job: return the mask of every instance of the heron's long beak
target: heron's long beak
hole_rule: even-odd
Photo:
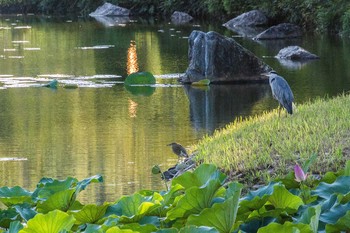
[[[267,77],[271,74],[267,73],[262,73],[259,75],[266,76],[267,76]]]

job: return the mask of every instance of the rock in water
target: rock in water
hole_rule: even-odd
[[[125,8],[120,7],[107,2],[102,5],[103,6],[98,7],[95,11],[89,14],[89,15],[94,17],[97,16],[129,16],[130,12],[130,10]]]
[[[292,38],[301,37],[302,35],[301,29],[299,26],[289,23],[284,23],[273,26],[262,32],[255,37],[255,39],[261,40],[272,39],[279,39]]]
[[[222,25],[230,29],[232,29],[235,27],[244,27],[248,26],[249,27],[253,27],[265,25],[268,23],[268,20],[264,13],[258,10],[254,10],[247,12],[240,15],[230,20],[224,24]]]
[[[184,12],[175,11],[172,15],[171,18],[171,22],[174,24],[182,24],[190,22],[193,18],[193,17],[188,14]]]
[[[205,79],[209,79],[211,83],[223,83],[261,81],[266,80],[266,77],[262,77],[260,74],[272,70],[271,68],[251,52],[240,45],[234,39],[226,37],[215,32],[204,33],[204,32],[194,30],[189,37],[189,50],[188,54],[190,63],[184,76],[180,78],[180,82],[187,83],[197,82],[200,80]]]
[[[300,60],[306,60],[315,59],[319,59],[319,57],[317,55],[313,54],[298,46],[289,46],[280,50],[278,54],[277,53],[276,58],[281,59]]]

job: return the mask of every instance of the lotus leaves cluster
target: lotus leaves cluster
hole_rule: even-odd
[[[79,181],[73,178],[62,180],[43,178],[32,193],[20,187],[0,187],[0,201],[5,207],[0,210],[0,232],[18,232],[22,233],[31,232],[43,233],[64,232],[97,232],[104,233],[135,232],[146,233],[150,232],[167,233],[205,232],[212,233],[247,232],[257,232],[261,233],[270,232],[334,232],[349,231],[350,223],[350,162],[344,170],[336,173],[330,172],[324,175],[322,179],[306,179],[301,190],[301,183],[296,181],[294,171],[285,177],[260,188],[242,195],[243,184],[235,182],[227,182],[227,177],[215,165],[203,164],[192,172],[188,171],[173,179],[169,190],[160,192],[147,190],[143,190],[127,196],[123,196],[115,202],[100,205],[92,204],[83,205],[76,199],[78,194],[90,184],[102,182],[102,177],[98,175]]]

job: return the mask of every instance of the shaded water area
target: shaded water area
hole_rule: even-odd
[[[150,174],[152,166],[159,163],[164,170],[176,163],[177,158],[166,145],[174,140],[187,147],[239,117],[249,117],[274,108],[278,105],[272,98],[268,84],[213,85],[208,88],[197,88],[179,85],[176,80],[179,74],[184,72],[188,65],[187,53],[188,49],[187,38],[192,30],[213,30],[235,39],[262,59],[287,79],[294,93],[297,104],[319,97],[333,96],[350,90],[350,40],[337,37],[306,36],[299,40],[258,42],[242,37],[216,24],[199,22],[181,26],[153,19],[125,19],[113,26],[106,20],[57,18],[29,16],[1,16],[0,24],[0,186],[20,186],[32,190],[43,176],[62,179],[71,176],[81,179],[97,174],[104,175],[104,184],[91,184],[78,198],[85,202],[113,201],[122,195],[142,189],[161,190],[165,187],[159,176]],[[282,63],[273,57],[283,46],[298,44],[313,53],[319,55],[322,59],[306,63]],[[157,76],[157,84],[146,90],[125,89],[123,81],[127,74],[138,69],[151,72]],[[39,83],[45,83],[55,78],[60,83],[57,89],[38,87]],[[79,86],[73,89],[62,88],[66,84]]]

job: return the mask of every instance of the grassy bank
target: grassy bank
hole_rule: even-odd
[[[229,173],[231,179],[236,179],[247,184],[267,183],[273,178],[278,177],[291,171],[296,163],[302,164],[310,158],[313,154],[317,154],[317,159],[311,166],[309,172],[316,174],[323,174],[327,171],[336,171],[344,166],[345,162],[350,156],[350,95],[342,95],[332,99],[319,99],[302,105],[298,105],[296,113],[289,117],[282,113],[280,118],[277,110],[243,120],[239,120],[214,133],[213,137],[205,137],[194,147],[198,152],[198,158],[207,163],[212,163],[222,168]]]

